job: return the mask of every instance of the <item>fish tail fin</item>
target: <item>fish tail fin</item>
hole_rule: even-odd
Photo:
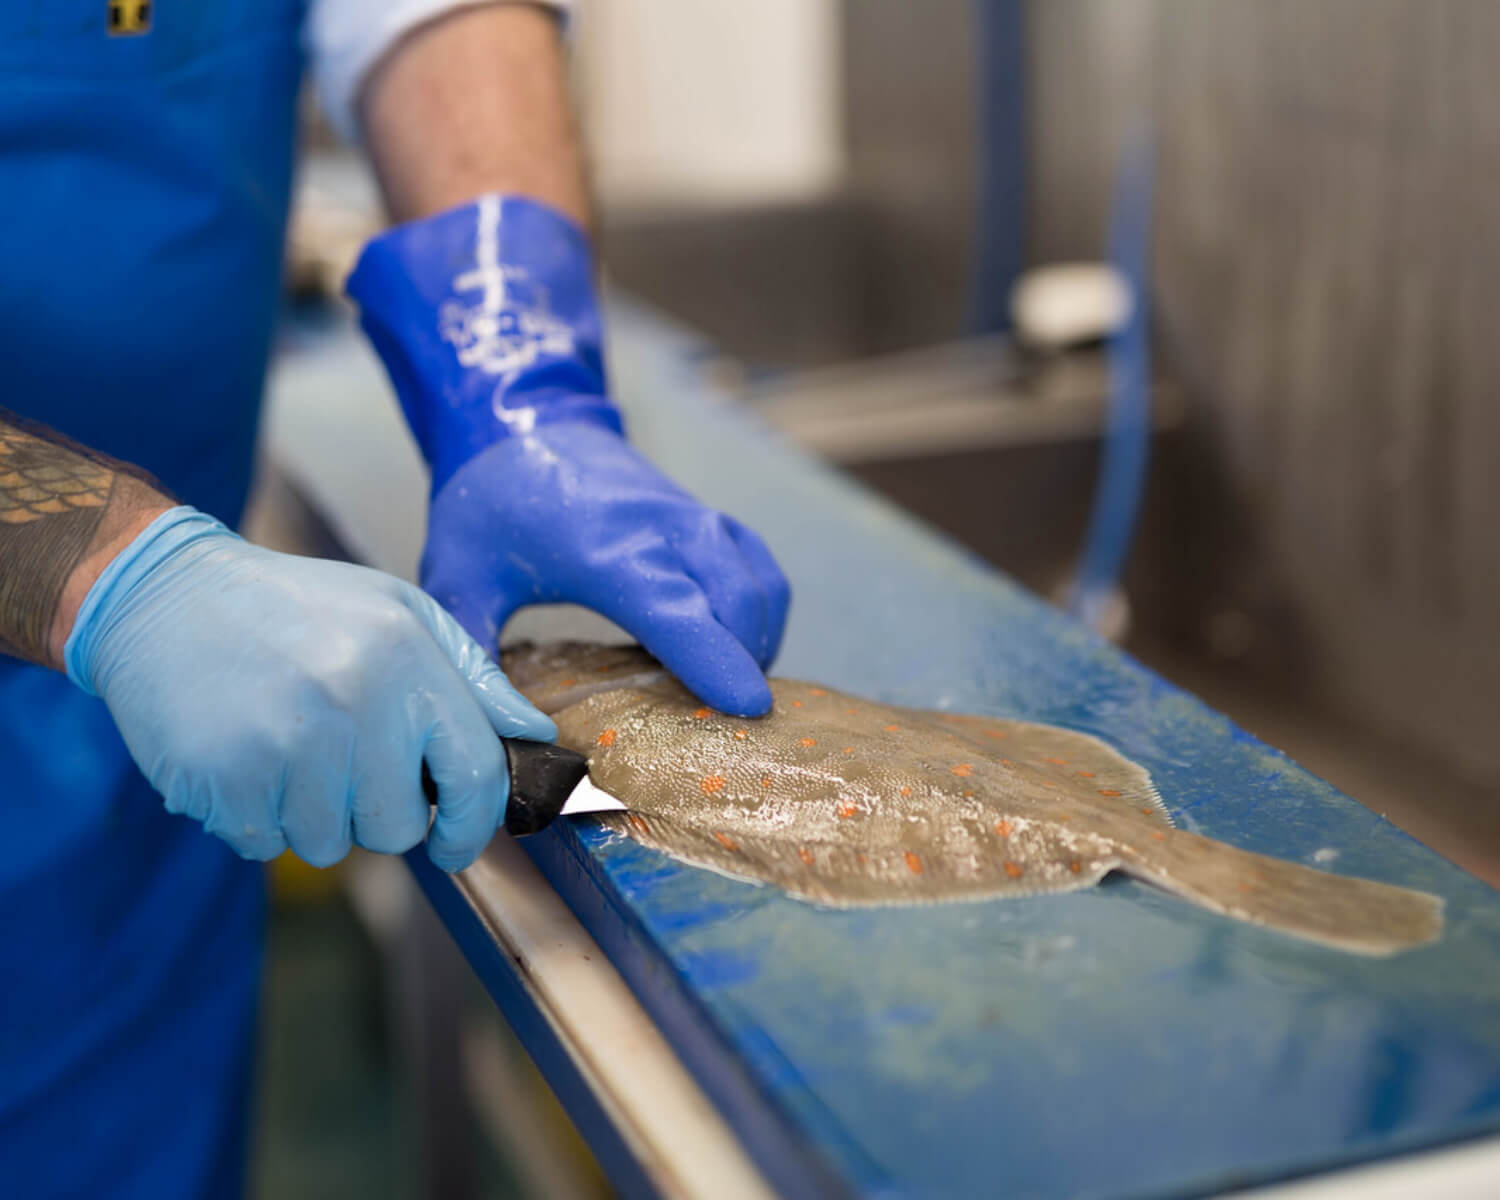
[[[1239,849],[1215,840],[1173,829],[1147,853],[1122,850],[1121,870],[1219,913],[1342,950],[1374,956],[1388,955],[1435,941],[1443,926],[1443,899],[1427,893],[1326,872]]]

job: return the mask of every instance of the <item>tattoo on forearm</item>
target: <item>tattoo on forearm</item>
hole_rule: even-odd
[[[0,409],[0,652],[42,663],[54,662],[50,639],[69,580],[92,551],[104,553],[152,513],[172,503],[138,471],[77,446],[43,428],[26,426]]]
[[[70,449],[0,421],[0,650],[35,661],[46,661],[50,630],[65,583],[92,543],[114,491],[116,472]]]

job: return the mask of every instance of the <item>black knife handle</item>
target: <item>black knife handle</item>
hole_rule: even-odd
[[[507,756],[510,787],[504,825],[507,832],[518,837],[540,832],[556,818],[577,784],[587,775],[588,761],[584,755],[551,743],[522,740],[500,739]],[[422,767],[422,787],[429,804],[437,801],[436,785],[424,760]]]

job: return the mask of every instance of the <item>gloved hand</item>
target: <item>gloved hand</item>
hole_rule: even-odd
[[[779,649],[789,602],[788,584],[761,539],[732,519],[705,507],[671,482],[624,441],[619,413],[607,399],[588,244],[584,233],[554,211],[523,199],[485,196],[476,203],[394,229],[367,245],[347,287],[361,307],[362,322],[391,374],[409,422],[433,470],[433,495],[421,582],[482,645],[493,646],[508,616],[526,604],[567,600],[594,608],[626,629],[707,703],[728,713],[751,716],[767,712],[772,700],[763,672]]]
[[[315,867],[337,862],[354,843],[378,852],[401,853],[427,838],[428,855],[439,868],[456,871],[472,862],[502,824],[509,782],[500,736],[551,740],[556,727],[516,692],[486,654],[432,600],[417,589],[379,571],[258,549],[199,511],[181,506],[162,514],[108,565],[88,593],[65,648],[69,678],[106,702],[134,759],[174,813],[190,815],[248,859],[270,859],[288,847]],[[419,777],[424,758],[437,785],[439,799],[432,831]]]
[[[700,697],[726,713],[759,716],[772,701],[762,672],[777,650],[786,613],[787,586],[767,548],[755,534],[730,518],[703,506],[666,479],[617,434],[590,424],[577,422],[541,426],[525,437],[501,440],[466,463],[434,497],[421,573],[424,587],[483,644],[493,645],[506,619],[524,604],[571,601],[595,609],[626,629]]]

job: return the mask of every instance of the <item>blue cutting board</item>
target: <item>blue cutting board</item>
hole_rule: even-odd
[[[967,553],[764,431],[702,381],[693,337],[637,309],[616,311],[615,376],[635,438],[684,485],[761,531],[793,580],[793,617],[777,670],[891,703],[1050,722],[1098,735],[1147,768],[1180,826],[1268,855],[1435,892],[1447,900],[1447,933],[1438,945],[1381,961],[1334,952],[1210,914],[1123,878],[1070,896],[836,912],[682,864],[581,820],[529,841],[534,858],[616,963],[773,1181],[787,1194],[940,1197],[1151,1197],[1206,1193],[1478,1134],[1500,1128],[1500,900],[1492,890],[1031,596]]]

